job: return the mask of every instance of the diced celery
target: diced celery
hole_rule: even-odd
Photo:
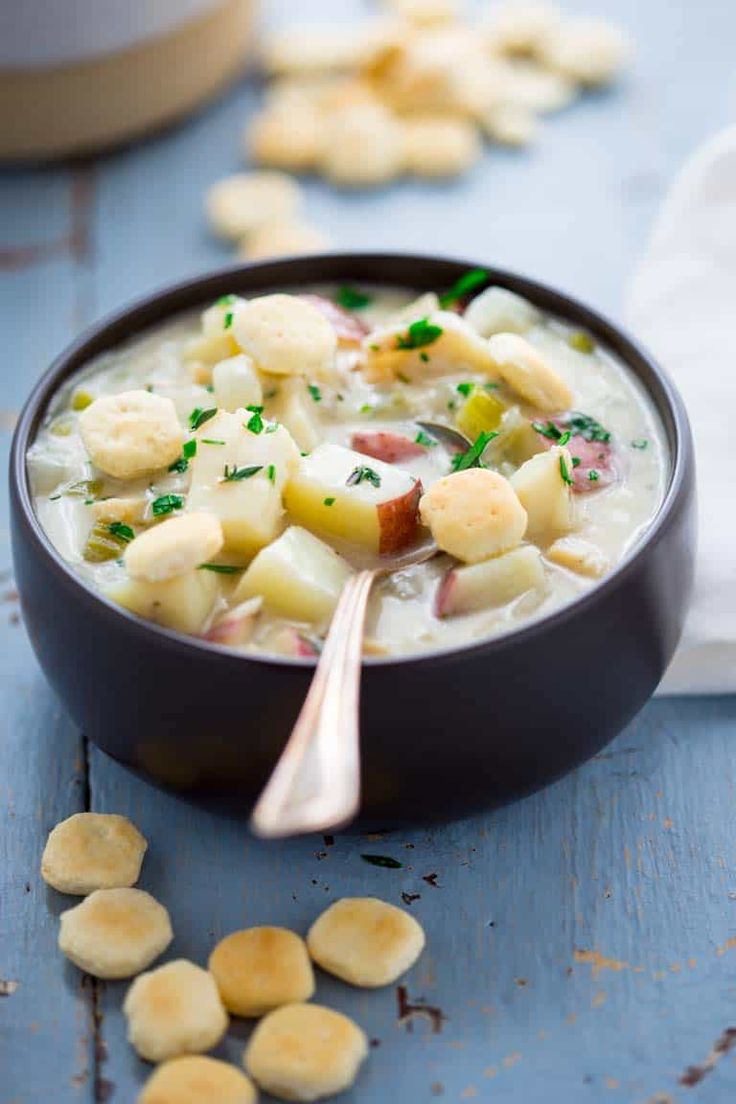
[[[101,521],[97,521],[91,530],[83,549],[83,558],[90,563],[101,563],[120,557],[127,542],[124,538],[115,534],[108,523]]]
[[[94,402],[93,396],[89,392],[80,389],[74,392],[70,405],[72,410],[76,412],[81,412]]]
[[[471,440],[476,440],[480,433],[497,430],[500,425],[505,409],[503,402],[495,395],[481,387],[476,387],[458,412],[456,418],[456,423],[459,429]]]

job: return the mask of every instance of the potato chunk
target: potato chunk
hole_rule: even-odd
[[[214,979],[210,973],[191,962],[180,959],[165,964],[136,978],[126,994],[123,1009],[128,1025],[128,1040],[141,1057],[154,1063],[186,1054],[198,1054],[216,1046],[227,1030],[229,1021]]]
[[[134,888],[96,889],[79,904],[60,914],[59,949],[79,968],[98,978],[117,979],[131,977],[147,967],[162,953],[172,940],[173,936],[168,911],[148,893]]]
[[[103,592],[106,596],[137,615],[162,626],[187,634],[195,634],[201,632],[209,620],[219,592],[219,583],[215,574],[205,570],[195,569],[175,578],[155,583],[144,580],[129,578],[104,587]]]
[[[283,1100],[312,1101],[343,1092],[353,1084],[360,1066],[369,1051],[365,1033],[348,1016],[318,1005],[297,1003],[282,1007],[272,1012],[259,1023],[250,1039],[244,1055],[244,1063],[248,1072],[262,1089]]]
[[[464,319],[452,312],[439,310],[425,318],[406,323],[400,322],[373,331],[365,337],[362,350],[362,368],[367,379],[372,382],[386,382],[401,375],[411,380],[419,380],[450,373],[471,372],[483,372],[495,378],[498,374],[496,362],[489,352],[488,345]]]
[[[202,512],[186,514],[168,519],[141,534],[126,546],[124,557],[125,566],[131,578],[155,583],[172,579],[192,571],[218,554],[224,543],[222,527],[218,518],[212,514]]]
[[[610,571],[611,563],[603,550],[593,543],[574,536],[567,536],[557,540],[546,550],[546,556],[550,561],[586,577],[598,578]]]
[[[528,515],[527,540],[546,542],[572,529],[574,524],[573,502],[571,492],[573,467],[571,457],[567,448],[555,446],[547,452],[537,454],[523,464],[512,476],[510,482]]]
[[[497,333],[512,333],[523,334],[533,326],[540,318],[540,313],[529,301],[515,293],[498,286],[493,286],[484,290],[471,301],[464,313],[465,320],[483,337],[488,338]]]
[[[280,927],[263,926],[234,932],[219,942],[210,956],[208,967],[216,982],[224,1005],[233,1014],[244,1017],[260,1017],[282,1005],[309,1000],[314,992],[315,984],[311,962],[304,941],[292,931]]]
[[[417,536],[417,513],[422,484],[407,472],[378,460],[369,459],[357,452],[326,442],[308,456],[301,459],[298,469],[285,488],[285,504],[291,517],[306,528],[364,547],[376,553],[396,552],[411,544]]]
[[[184,435],[173,403],[169,398],[140,390],[130,390],[119,394],[102,396],[89,405],[79,416],[79,430],[85,447],[96,467],[107,474],[120,479],[132,479],[167,466],[179,457]]]
[[[469,563],[481,561],[515,546],[521,541],[527,526],[526,512],[511,484],[499,473],[480,468],[472,468],[445,476],[436,482],[421,499],[420,512],[423,523],[429,527],[436,542],[442,550]]]
[[[282,378],[274,386],[272,395],[267,394],[266,400],[268,416],[283,425],[290,433],[300,450],[311,452],[319,444],[321,437],[319,430],[319,415],[315,401],[308,394],[306,381],[301,378]]]
[[[438,588],[435,604],[436,615],[440,618],[474,611],[495,606],[502,606],[529,590],[543,591],[545,586],[545,576],[540,552],[534,545],[525,545],[483,562],[452,568],[445,575]]]
[[[254,1086],[244,1073],[228,1063],[200,1055],[193,1056],[189,1055],[169,1060],[156,1068],[147,1081],[137,1099],[137,1104],[215,1104],[256,1104],[257,1094]]]
[[[269,609],[278,614],[301,621],[324,623],[331,618],[342,590],[351,573],[350,565],[328,545],[305,529],[291,525],[277,540],[259,552],[245,572],[233,597],[237,602],[260,595]]]
[[[568,385],[537,350],[525,339],[517,334],[503,334],[493,335],[486,345],[500,377],[524,399],[540,410],[547,412],[566,410],[573,404],[573,395]]]
[[[232,412],[250,405],[262,405],[262,387],[251,358],[242,353],[218,362],[214,367],[212,373],[215,400],[218,408]]]
[[[83,812],[71,816],[55,826],[50,833],[41,859],[41,873],[45,882],[60,892],[78,895],[86,895],[100,888],[130,887],[137,881],[147,846],[146,840],[132,823],[124,816]]]
[[[275,539],[281,529],[283,516],[282,493],[284,484],[296,467],[299,459],[298,450],[286,429],[265,424],[258,433],[245,428],[253,416],[247,411],[221,412],[205,423],[197,434],[198,445],[196,456],[190,461],[191,483],[186,510],[211,512],[220,519],[224,538],[223,553],[242,562]]]
[[[319,311],[310,303],[297,296],[282,294],[273,294],[255,298],[234,308],[232,332],[241,349],[253,359],[259,369],[270,374],[282,376],[301,375],[309,377],[323,378],[330,375],[334,363],[337,346],[337,337],[334,329]]]
[[[312,957],[323,969],[349,983],[360,987],[373,988],[393,983],[414,964],[424,947],[425,935],[419,923],[404,910],[374,897],[340,899],[323,912],[311,927],[307,937],[307,946]]]

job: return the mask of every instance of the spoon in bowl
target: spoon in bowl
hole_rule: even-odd
[[[415,547],[359,570],[349,578],[340,595],[305,702],[289,738],[251,816],[251,829],[261,838],[278,838],[338,828],[356,816],[360,802],[359,701],[364,627],[369,594],[376,579],[429,560],[440,551],[429,536]],[[467,450],[471,444],[460,432],[439,423],[421,422],[415,423],[454,453]]]

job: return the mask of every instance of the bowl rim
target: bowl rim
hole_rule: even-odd
[[[130,325],[129,339],[182,312],[204,307],[212,298],[237,288],[238,278],[253,283],[252,291],[262,294],[303,285],[347,281],[378,286],[410,286],[380,273],[382,266],[403,265],[417,266],[416,290],[424,290],[420,272],[428,267],[438,274],[429,286],[435,288],[474,268],[487,272],[485,286],[498,285],[523,295],[549,313],[587,329],[625,365],[646,392],[664,428],[671,464],[669,479],[655,515],[644,532],[606,577],[561,607],[492,637],[418,653],[363,657],[364,668],[379,668],[396,664],[423,665],[519,645],[584,614],[627,579],[668,528],[686,490],[693,461],[693,442],[688,417],[677,387],[652,355],[620,326],[570,294],[505,268],[430,253],[362,251],[315,254],[222,266],[185,279],[169,282],[136,298],[86,327],[52,362],[35,383],[20,412],[11,444],[9,471],[10,489],[28,533],[54,573],[78,589],[82,603],[108,617],[114,626],[126,625],[129,632],[148,634],[177,651],[277,667],[313,668],[316,658],[238,653],[233,649],[148,622],[113,602],[75,573],[49,540],[34,510],[25,458],[50,402],[66,380],[91,359],[127,340],[116,335],[119,328]]]

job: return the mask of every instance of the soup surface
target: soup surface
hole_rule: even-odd
[[[244,299],[229,294],[199,313],[179,317],[94,360],[58,394],[29,453],[28,463],[37,516],[60,555],[92,586],[140,617],[250,653],[317,655],[342,586],[352,570],[435,538],[441,554],[380,579],[369,602],[365,654],[405,654],[459,646],[513,629],[574,599],[610,571],[647,529],[662,499],[669,463],[658,417],[636,379],[591,337],[502,288],[486,287],[485,274],[475,271],[439,294],[353,286],[308,289]],[[453,427],[467,439],[459,449],[419,422]]]

